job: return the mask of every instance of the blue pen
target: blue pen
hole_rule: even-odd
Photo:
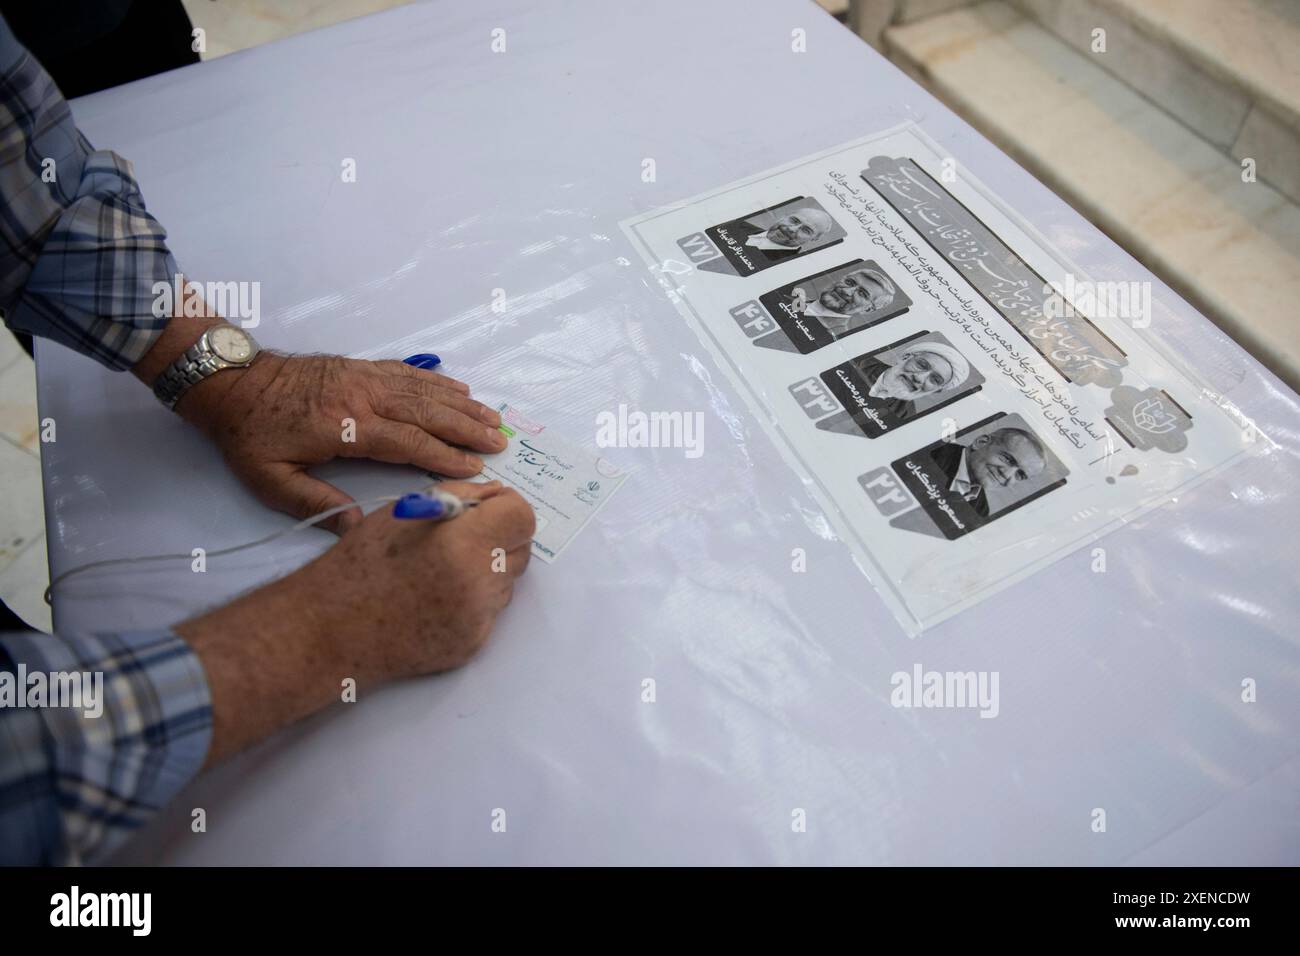
[[[393,516],[400,519],[448,520],[460,515],[468,508],[478,504],[478,500],[465,500],[435,487],[422,492],[406,494],[393,505]]]
[[[403,360],[404,363],[420,369],[433,369],[441,364],[441,360],[436,354],[430,353],[419,353],[409,356]]]

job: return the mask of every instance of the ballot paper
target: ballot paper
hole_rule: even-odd
[[[904,629],[913,636],[1081,547],[1269,443],[1250,419],[1172,358],[1160,339],[1162,308],[1143,269],[1119,281],[1095,282],[912,123],[808,157],[621,224],[660,287],[737,387],[794,471],[805,480]]]
[[[606,459],[588,452],[541,425],[531,421],[509,404],[498,406],[502,419],[501,431],[509,439],[505,451],[483,456],[484,470],[470,481],[483,482],[497,480],[519,492],[535,510],[536,524],[531,550],[533,555],[548,563],[554,562],[626,480],[627,474]]]

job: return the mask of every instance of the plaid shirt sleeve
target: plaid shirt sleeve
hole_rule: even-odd
[[[171,283],[179,269],[166,244],[166,231],[147,211],[128,162],[110,151],[96,151],[74,125],[70,108],[47,73],[16,38],[0,16],[0,233],[0,313],[11,328],[58,341],[116,370],[131,368],[149,349],[170,319],[154,315],[155,282]]]
[[[137,633],[54,636],[36,633],[0,636],[0,864],[78,864],[102,861],[183,788],[202,768],[211,740],[211,700],[201,663],[187,644],[169,630]],[[39,679],[52,689],[51,675],[72,675],[90,689],[102,674],[101,690],[90,697],[52,699],[34,700],[31,689]]]

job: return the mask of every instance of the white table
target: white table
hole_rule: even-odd
[[[1300,862],[1300,627],[1299,400],[1159,282],[1155,294],[1172,312],[1155,331],[1280,444],[1106,539],[1109,572],[1095,575],[1085,550],[910,642],[829,531],[810,497],[625,244],[618,220],[912,118],[1097,279],[1147,277],[1136,263],[948,111],[813,4],[793,2],[459,2],[414,5],[79,100],[73,110],[92,142],[127,155],[186,272],[197,278],[261,280],[265,345],[375,357],[434,350],[485,399],[506,399],[591,448],[596,413],[624,402],[644,408],[705,410],[705,455],[690,461],[677,449],[611,452],[636,474],[555,566],[534,563],[484,654],[460,672],[392,687],[309,720],[201,779],[126,852],[124,860],[200,863]],[[56,347],[39,348],[40,413],[58,420],[58,442],[42,447],[53,571],[103,558],[231,545],[285,525],[246,495],[200,436],[163,411],[139,384]],[[332,540],[311,532],[196,575],[186,567],[91,576],[71,584],[55,606],[59,628],[166,625],[298,565]],[[998,669],[1001,716],[891,708],[889,675],[918,662],[933,670]],[[359,464],[328,472],[354,493],[407,487],[412,472]],[[789,572],[791,547],[807,549],[809,573]],[[190,833],[190,808],[207,810],[207,833]],[[792,29],[807,30],[807,54],[790,53]],[[1240,702],[1244,677],[1258,681],[1258,702]],[[358,182],[341,182],[343,158],[356,159]],[[506,29],[507,53],[490,52],[495,27]],[[656,159],[657,183],[641,182],[644,157]],[[791,832],[793,809],[807,811],[807,833]],[[645,677],[656,679],[657,702],[640,701]],[[506,290],[508,312],[491,311],[493,289]],[[1107,810],[1107,832],[1090,829],[1095,807]],[[507,810],[507,832],[492,832],[493,809]]]

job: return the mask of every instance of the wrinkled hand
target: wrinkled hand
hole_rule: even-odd
[[[250,368],[224,370],[191,388],[176,405],[176,412],[204,430],[220,448],[231,470],[267,505],[303,519],[352,500],[342,490],[307,473],[309,468],[342,456],[413,465],[450,477],[472,477],[482,469],[481,459],[465,449],[489,454],[506,448],[498,412],[470,398],[468,386],[442,374],[413,368],[399,361],[369,361],[330,356],[286,356],[264,351]],[[322,525],[340,532],[360,523],[361,513],[351,508]]]
[[[481,501],[456,518],[442,522],[392,517],[391,506],[378,509],[348,531],[332,549],[294,575],[305,600],[326,611],[329,629],[348,635],[346,645],[356,657],[344,669],[359,675],[363,683],[441,671],[461,666],[484,644],[497,617],[512,597],[514,581],[527,567],[535,521],[533,510],[521,495],[497,482],[480,483],[445,482],[439,487],[467,500]]]
[[[527,566],[535,519],[530,507],[518,493],[495,482],[480,484],[445,482],[441,487],[463,498],[478,498],[482,503],[444,522],[395,519],[387,506],[371,514],[320,557],[286,577],[247,594],[224,607],[177,625],[174,630],[200,655],[212,699],[214,728],[208,763],[215,763],[295,720],[340,699],[340,689],[349,678],[364,689],[387,680],[450,669],[465,664],[485,642],[499,613],[511,599],[515,581]]]

